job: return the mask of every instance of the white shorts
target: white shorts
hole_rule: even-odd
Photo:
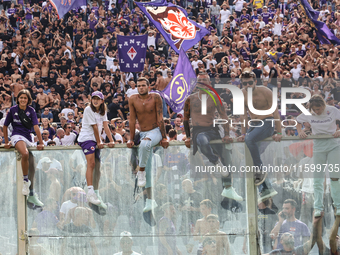
[[[33,147],[34,145],[34,143],[28,140],[28,139],[21,135],[13,135],[11,138],[12,147],[13,145],[15,148],[16,143],[20,141],[24,141],[26,143],[27,147]]]

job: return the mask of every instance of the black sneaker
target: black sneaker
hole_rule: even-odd
[[[263,189],[262,192],[260,192],[258,200],[258,204],[259,203],[263,202],[274,196],[278,194],[277,191],[276,191],[272,188],[270,189]]]
[[[254,178],[255,186],[258,186],[264,182],[266,178],[268,173],[266,172],[257,172],[255,173],[254,174]]]

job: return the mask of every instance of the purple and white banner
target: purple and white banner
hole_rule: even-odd
[[[120,70],[123,72],[139,72],[143,71],[145,62],[147,46],[147,39],[148,35],[134,36],[125,36],[117,35],[118,50]]]

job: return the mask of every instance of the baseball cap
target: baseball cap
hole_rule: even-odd
[[[94,55],[94,52],[90,52],[89,56],[90,55]]]
[[[120,235],[120,240],[125,237],[127,237],[131,239],[132,241],[132,236],[130,232],[126,231],[123,231]]]
[[[103,94],[99,91],[94,91],[96,92],[93,92],[91,96],[92,98],[96,96],[103,100],[104,100],[104,98]]]

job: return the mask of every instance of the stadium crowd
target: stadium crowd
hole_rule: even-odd
[[[101,90],[108,108],[109,127],[115,142],[126,143],[129,139],[129,97],[138,93],[136,85],[138,77],[147,77],[153,90],[163,90],[170,81],[179,57],[131,0],[92,2],[82,8],[70,11],[61,20],[50,3],[37,0],[12,2],[3,0],[0,18],[0,139],[3,140],[2,126],[8,111],[15,103],[19,91],[25,88],[30,91],[39,121],[44,144],[50,146],[56,145],[67,146],[76,144],[85,108],[89,103],[93,92]],[[248,2],[241,0],[230,1],[180,0],[173,2],[185,8],[190,18],[211,32],[186,53],[196,73],[208,73],[213,86],[227,83],[242,88],[241,78],[243,73],[255,73],[257,84],[278,89],[279,96],[282,87],[302,87],[308,89],[312,95],[321,95],[328,105],[340,109],[340,48],[331,44],[320,44],[314,29],[296,0],[265,1],[259,0]],[[241,204],[220,197],[221,188],[213,178],[191,179],[187,171],[188,157],[175,146],[160,156],[154,153],[153,172],[157,172],[156,199],[159,207],[155,216],[157,222],[166,217],[170,220],[162,225],[160,241],[165,249],[167,242],[175,245],[167,250],[168,254],[179,254],[174,237],[164,238],[166,231],[174,236],[180,233],[188,253],[192,251],[195,241],[199,242],[196,254],[230,254],[230,244],[225,234],[232,219],[241,221],[241,217],[224,213],[226,208],[234,213],[244,212]],[[80,177],[84,167],[84,158],[76,151],[68,155],[46,153],[39,157],[37,168],[39,179],[40,195],[45,205],[43,213],[47,211],[53,220],[46,222],[41,214],[32,215],[32,233],[54,234],[59,230],[75,232],[73,223],[84,225],[84,232],[92,232],[98,224],[99,231],[109,235],[114,230],[120,216],[129,216],[132,233],[142,233],[140,221],[136,226],[138,215],[124,202],[122,189],[133,191],[134,179],[127,173],[118,173],[119,168],[129,168],[130,159],[121,153],[104,157],[104,180],[103,197],[113,206],[105,219],[94,217],[84,202],[84,184]],[[261,245],[264,253],[272,251],[290,253],[299,245],[299,255],[307,253],[300,246],[309,241],[312,230],[319,224],[312,218],[313,200],[313,183],[300,181],[299,177],[290,173],[274,177],[273,188],[279,193],[274,197],[258,204],[260,216]],[[139,73],[124,73],[120,71],[117,55],[117,35],[137,35],[148,34],[148,47],[144,71]],[[340,34],[340,1],[311,1],[312,6],[320,11],[319,20],[324,21],[336,36]],[[275,151],[275,145],[269,145],[265,162],[279,164],[290,161],[296,164],[310,163],[311,157],[300,143],[293,148],[286,145],[285,156],[272,158],[269,150]],[[185,140],[183,112],[175,113],[165,104],[163,112],[168,140]],[[233,98],[229,89],[219,90],[227,113],[234,122],[240,122],[240,116],[232,116]],[[293,105],[288,105],[288,116],[283,117],[291,126],[301,111]],[[129,245],[119,244],[130,252],[132,245],[132,235],[124,230],[120,238]],[[331,207],[325,202],[326,230],[331,228]],[[241,136],[241,125],[234,125],[230,131],[230,136],[234,138]],[[289,137],[299,135],[295,127],[284,128],[282,133]],[[234,150],[233,160],[243,161],[240,153]],[[83,246],[95,253],[95,244],[87,243]],[[306,122],[303,128],[306,134],[311,134],[311,127]],[[303,98],[302,93],[290,93],[290,98]],[[243,241],[234,245],[232,250],[242,247]],[[331,201],[330,193],[326,192],[325,201]],[[220,240],[206,236],[220,234]],[[181,217],[176,219],[175,210],[181,211]],[[240,186],[244,186],[243,180],[236,180]],[[107,137],[104,133],[101,138],[107,142]],[[72,223],[77,215],[83,216]],[[176,227],[172,226],[175,221],[179,223]],[[244,190],[239,190],[245,198]]]

